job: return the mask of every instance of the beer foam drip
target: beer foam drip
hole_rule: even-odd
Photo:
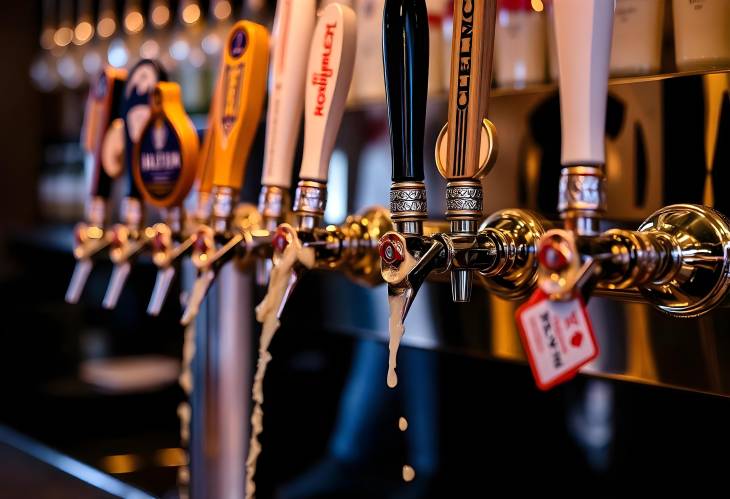
[[[178,381],[183,390],[189,398],[193,390],[192,373],[191,367],[193,358],[195,354],[195,330],[194,326],[188,326],[185,331],[183,350],[183,356],[181,372]],[[190,435],[191,407],[188,401],[183,401],[178,405],[177,413],[180,420],[180,433],[181,445],[185,448],[189,447]],[[179,494],[181,498],[187,498],[189,495],[188,491],[189,479],[189,471],[187,465],[179,467],[178,474],[178,482]],[[186,461],[189,462],[189,455]]]
[[[246,499],[253,499],[255,495],[255,486],[254,477],[256,470],[258,456],[261,452],[261,446],[258,437],[263,430],[263,383],[267,367],[272,358],[268,350],[274,336],[280,325],[277,315],[285,295],[294,267],[298,263],[308,268],[313,268],[315,261],[314,248],[303,247],[294,229],[289,224],[283,224],[279,227],[286,231],[290,238],[290,242],[284,250],[280,258],[272,268],[267,294],[262,301],[256,308],[256,319],[263,324],[260,340],[258,361],[252,388],[252,398],[254,402],[251,418],[251,431],[246,468]]]
[[[399,419],[398,426],[400,430],[400,431],[404,432],[407,430],[408,426],[408,422],[406,418],[404,417],[400,417]]]
[[[407,298],[404,293],[399,295],[389,295],[388,299],[390,307],[389,328],[389,354],[387,380],[387,386],[391,388],[397,386],[398,378],[395,371],[397,352],[405,329],[402,318]]]
[[[405,482],[411,482],[415,477],[415,472],[414,468],[408,465],[404,465],[402,469],[402,477]]]

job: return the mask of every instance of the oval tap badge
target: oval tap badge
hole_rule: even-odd
[[[197,132],[184,110],[179,84],[171,82],[158,82],[151,94],[150,103],[150,118],[142,129],[133,156],[133,176],[136,184],[146,201],[160,208],[170,208],[181,204],[191,189],[195,178],[199,144]]]

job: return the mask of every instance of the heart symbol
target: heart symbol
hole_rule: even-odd
[[[571,343],[574,347],[579,348],[583,340],[583,334],[579,332],[576,332],[571,338]]]

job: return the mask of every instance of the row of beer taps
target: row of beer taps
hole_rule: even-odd
[[[372,284],[384,281],[403,321],[425,279],[449,274],[454,302],[469,302],[474,280],[504,299],[554,302],[586,301],[592,293],[645,301],[676,317],[698,316],[725,302],[730,284],[730,222],[709,207],[685,204],[661,208],[635,230],[608,228],[605,220],[605,118],[614,0],[554,0],[563,140],[559,203],[560,221],[548,221],[539,214],[520,209],[503,209],[483,218],[483,181],[498,159],[498,130],[488,117],[497,0],[455,0],[448,119],[437,140],[435,155],[439,171],[446,180],[446,224],[428,219],[423,155],[428,73],[428,14],[424,0],[386,0],[383,18],[383,51],[392,159],[390,209],[375,207],[351,216],[340,226],[323,226],[329,163],[342,119],[353,70],[356,35],[355,14],[348,6],[333,2],[315,16],[316,0],[300,0],[278,4],[272,40],[264,27],[248,21],[238,22],[229,33],[203,143],[188,137],[189,121],[179,105],[179,90],[155,61],[142,61],[127,74],[108,68],[89,96],[84,144],[94,160],[96,175],[87,222],[77,227],[76,267],[66,300],[77,302],[95,259],[107,251],[115,267],[103,305],[114,307],[134,257],[149,249],[159,271],[149,310],[158,314],[181,259],[189,254],[198,273],[181,322],[192,322],[220,267],[232,260],[255,267],[258,283],[266,284],[272,268],[290,244],[312,249],[313,262],[293,264],[279,312],[304,271],[310,268],[343,271],[357,281]],[[270,74],[262,189],[257,209],[237,202],[248,156],[263,111],[268,70]],[[111,177],[121,149],[124,153],[130,186],[122,208],[122,223],[110,228],[104,224]],[[147,146],[161,162],[160,145],[143,138],[161,121],[168,123],[182,161],[177,167],[140,160]],[[302,111],[304,115],[303,154],[292,210],[288,210],[293,163]],[[168,220],[146,228],[142,225],[145,202],[164,209]],[[180,204],[194,185],[198,209],[186,215]]]

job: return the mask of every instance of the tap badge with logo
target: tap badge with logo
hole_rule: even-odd
[[[221,114],[222,128],[225,135],[228,136],[236,122],[238,116],[241,103],[241,92],[243,85],[244,68],[245,64],[242,58],[248,45],[248,38],[244,29],[237,29],[231,34],[228,46],[228,52],[224,59],[224,75],[223,84],[224,98],[222,99],[223,111]]]
[[[133,167],[134,180],[146,201],[161,208],[169,208],[180,204],[191,188],[195,177],[199,145],[197,133],[182,105],[180,88],[178,84],[170,82],[160,82],[155,87],[151,95],[150,116],[143,128],[134,154]]]

